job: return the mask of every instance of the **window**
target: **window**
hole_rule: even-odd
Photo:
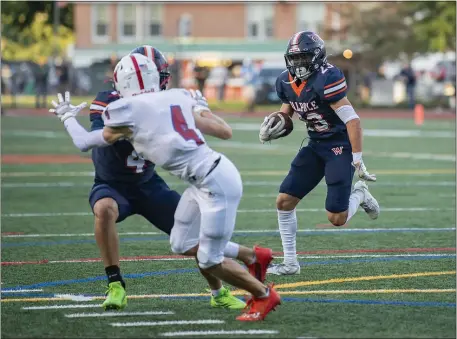
[[[136,41],[137,28],[136,26],[138,21],[136,11],[137,13],[136,5],[132,4],[118,4],[118,29],[119,41],[123,42],[132,41]]]
[[[162,26],[163,8],[162,4],[157,4],[149,3],[145,4],[144,13],[144,18],[143,22],[145,23],[145,37],[158,37],[162,35]]]
[[[182,14],[179,19],[178,30],[178,36],[181,37],[191,37],[192,35],[192,19],[191,15],[187,14]]]
[[[274,35],[274,11],[273,4],[264,4],[250,3],[246,5],[247,11],[247,35],[249,38],[263,40],[261,39],[272,38]]]
[[[92,7],[91,12],[92,30],[91,28],[92,42],[95,43],[105,43],[109,42],[110,38],[109,31],[109,5],[101,4],[93,4]]]
[[[325,9],[326,3],[321,3],[307,2],[298,4],[297,17],[297,31],[312,31],[318,34],[318,35],[322,34],[321,30],[323,29],[322,24],[324,21]]]

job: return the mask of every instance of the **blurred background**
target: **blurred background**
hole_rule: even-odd
[[[356,107],[373,108],[413,109],[418,103],[432,112],[454,111],[456,76],[455,56],[456,2],[368,2],[334,3],[330,2],[208,3],[176,3],[142,2],[117,3],[39,2],[2,2],[2,59],[1,72],[2,112],[11,108],[43,108],[49,106],[49,96],[66,89],[88,101],[99,91],[108,88],[112,70],[118,60],[138,45],[149,44],[161,50],[169,60],[172,74],[171,87],[199,88],[220,111],[240,112],[265,111],[277,106],[279,101],[274,90],[274,80],[285,68],[283,55],[289,38],[298,30],[314,30],[326,41],[330,61],[345,72],[349,86],[349,97]]]

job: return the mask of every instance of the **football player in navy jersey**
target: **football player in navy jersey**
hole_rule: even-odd
[[[336,226],[343,226],[356,212],[360,205],[371,219],[376,219],[380,212],[379,204],[369,191],[365,181],[376,181],[376,176],[368,172],[362,160],[362,130],[359,117],[346,96],[347,85],[344,75],[341,70],[327,62],[327,56],[324,42],[315,32],[303,31],[295,34],[289,41],[285,55],[286,69],[277,79],[276,84],[277,95],[282,101],[281,111],[293,117],[294,111],[306,125],[310,139],[308,145],[300,149],[280,187],[276,202],[278,214],[278,220],[284,253],[284,260],[282,264],[270,266],[268,273],[279,275],[300,274],[300,269],[296,253],[296,240],[297,222],[295,209],[298,203],[324,179],[327,185],[327,194],[325,206],[329,222]],[[286,132],[284,128],[285,121],[283,116],[277,123],[272,114],[264,119],[260,129],[259,138],[262,143],[279,138]],[[360,179],[352,189],[352,180],[355,171]]]
[[[121,309],[127,305],[127,297],[125,289],[125,282],[121,274],[119,260],[119,240],[115,224],[134,214],[140,215],[169,236],[174,223],[174,214],[181,196],[175,191],[170,189],[161,177],[155,172],[154,164],[141,158],[135,151],[131,143],[126,140],[119,140],[115,144],[92,148],[92,158],[95,169],[94,184],[90,193],[89,201],[95,217],[95,238],[101,253],[108,281],[107,297],[103,304],[104,309]],[[65,101],[60,93],[58,97],[59,104],[53,102],[55,109],[49,110],[58,116],[64,124],[74,143],[82,151],[87,151],[92,143],[96,144],[104,125],[102,114],[105,108],[112,102],[121,98],[115,90],[100,91],[90,106],[91,132],[87,132],[74,118],[86,103],[76,106],[70,105],[70,94],[65,92]],[[226,258],[238,259],[246,264],[250,273],[263,282],[268,264],[272,259],[271,250],[259,247],[248,248],[229,241],[224,253]],[[244,302],[233,296],[227,288],[223,287],[221,281],[208,273],[201,271],[212,290],[211,307],[241,309],[247,306]],[[158,49],[146,45],[134,49],[131,53],[139,53],[151,59],[156,64],[160,77],[160,89],[165,91],[170,77],[167,60]],[[192,92],[198,104],[207,107],[206,99],[199,93]],[[221,133],[231,135],[231,129],[227,124],[221,127]],[[116,79],[116,72],[112,75]]]

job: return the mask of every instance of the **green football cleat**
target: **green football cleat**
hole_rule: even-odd
[[[104,301],[102,305],[105,310],[119,310],[124,308],[127,304],[127,297],[126,292],[120,281],[119,283],[118,281],[109,283],[107,292],[106,293],[107,297],[105,301]]]
[[[211,300],[210,302],[211,306],[215,308],[236,309],[241,309],[245,308],[246,304],[241,300],[232,295],[228,289],[224,287],[223,286],[220,292],[220,293],[217,297],[213,296],[211,296]]]

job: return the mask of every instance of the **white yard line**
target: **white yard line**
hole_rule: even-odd
[[[56,305],[42,306],[38,306],[22,307],[23,310],[38,310],[57,309],[64,309],[83,308],[96,308],[100,307],[101,309],[102,305],[100,304],[72,304],[70,305]]]
[[[363,129],[364,136],[371,137],[399,138],[455,138],[455,132],[451,130],[446,130],[442,131],[438,130],[430,130],[402,129]],[[244,131],[259,131],[259,124],[255,123],[232,123],[231,126],[233,130]]]
[[[365,151],[363,155],[368,155],[374,157],[379,157],[396,158],[405,159],[426,160],[447,161],[451,162],[455,162],[456,158],[454,154],[437,154],[425,153],[403,152],[379,152]]]
[[[37,292],[41,292],[44,290],[40,289],[30,289],[14,290],[3,290],[2,288],[1,293],[24,293]]]
[[[82,318],[103,317],[115,317],[134,316],[138,316],[161,315],[171,315],[175,314],[174,312],[170,311],[145,311],[143,312],[116,312],[94,313],[81,313],[65,314],[65,317],[70,318]]]
[[[335,228],[309,229],[297,230],[301,233],[326,232],[335,232],[339,233],[364,231],[365,232],[378,232],[387,230],[398,231],[447,231],[456,230],[456,227],[432,228],[426,228],[414,227],[410,228],[406,227],[400,228],[393,227],[377,228]],[[29,238],[52,237],[83,237],[87,236],[92,237],[94,233],[65,233],[61,234],[8,234],[2,235],[2,238]],[[274,232],[279,233],[279,229],[249,229],[243,230],[235,230],[234,233],[257,233]],[[119,232],[119,236],[132,235],[164,235],[160,232]]]
[[[72,182],[45,182],[41,183],[25,182],[19,183],[4,183],[0,186],[3,188],[58,188],[81,187],[92,187],[94,183],[90,182],[82,183]],[[447,181],[423,182],[417,181],[419,182],[377,182],[372,185],[379,186],[386,186],[409,187],[424,187],[435,186],[439,187],[444,186],[455,186],[456,182]],[[279,186],[281,182],[273,181],[244,181],[243,186]],[[276,197],[278,193],[270,193],[268,194],[244,194],[242,198],[251,197],[257,198],[262,197]],[[188,184],[181,182],[167,182],[171,186],[184,186]],[[317,186],[325,186],[325,183],[321,183]]]
[[[53,217],[76,216],[93,216],[93,213],[87,212],[68,212],[54,213],[48,212],[50,213],[10,213],[2,214],[1,217],[21,218],[28,217]],[[419,207],[398,207],[396,208],[382,208],[382,212],[417,212],[440,211],[454,211],[456,208],[441,208]],[[236,212],[241,213],[275,213],[278,211],[275,209],[240,209]],[[303,209],[296,209],[297,212],[324,212],[327,210],[320,208],[307,208]]]
[[[451,130],[427,130],[405,129],[364,129],[364,136],[374,137],[399,138],[409,138],[413,137],[428,138],[455,138],[455,132]],[[11,130],[2,132],[6,136],[28,137],[33,138],[37,137],[46,138],[68,138],[68,135],[64,132],[41,130]],[[232,123],[231,126],[233,130],[242,131],[258,131],[260,127],[260,123]],[[231,142],[229,141],[224,141],[223,143]],[[259,145],[258,143],[253,145]]]
[[[220,335],[250,335],[273,334],[278,334],[280,331],[272,330],[249,330],[232,330],[204,331],[191,331],[169,332],[159,333],[160,336],[172,337],[191,336],[203,336],[207,335],[211,336]]]
[[[54,297],[57,298],[79,302],[90,301],[94,300],[93,297],[81,295],[69,294],[54,294]]]
[[[391,258],[414,257],[436,257],[449,256],[456,257],[455,253],[444,252],[442,253],[435,253],[403,254],[385,254],[373,255],[369,254],[351,255],[329,255],[325,254],[319,255],[298,255],[297,258],[302,259],[330,259],[365,258]],[[196,259],[191,257],[179,258],[133,258],[120,259],[121,262],[131,262],[154,261],[191,261]],[[89,258],[92,260],[84,259],[54,260],[47,261],[47,264],[62,264],[85,263],[98,263],[102,261],[101,258]],[[75,301],[89,301],[94,299],[91,297],[68,294],[56,294],[55,297],[74,300]],[[0,293],[10,293],[33,292],[39,292],[43,290],[7,290]],[[277,259],[285,258],[283,256],[277,256],[273,256]]]
[[[188,320],[190,321],[182,320],[165,321],[145,322],[137,322],[115,323],[111,323],[111,326],[116,327],[129,327],[150,326],[158,326],[181,325],[194,325],[192,324],[198,325],[217,324],[221,324],[226,323],[222,320],[217,320],[209,319],[207,320]]]

